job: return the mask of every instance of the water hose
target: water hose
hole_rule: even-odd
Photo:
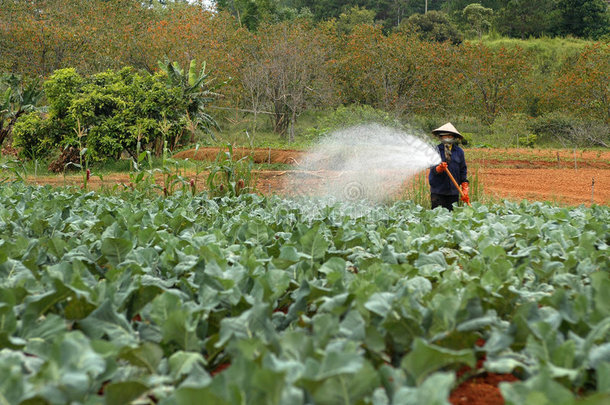
[[[459,186],[455,179],[450,172],[448,168],[449,167],[444,167],[444,169],[447,174],[459,193],[462,198],[464,197],[464,193],[463,192]],[[467,202],[468,206],[472,207],[471,206],[470,202]]]

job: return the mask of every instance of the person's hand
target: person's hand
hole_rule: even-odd
[[[439,172],[439,174],[443,172],[447,169],[447,162],[441,162],[435,169],[438,174]]]
[[[462,194],[463,194],[461,198],[462,201],[468,204],[470,203],[469,194],[469,184],[466,182],[465,182],[461,184]]]

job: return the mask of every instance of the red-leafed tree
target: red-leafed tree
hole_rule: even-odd
[[[495,50],[481,44],[464,44],[457,49],[452,60],[454,61],[458,79],[461,83],[461,92],[459,96],[462,111],[470,113],[487,123],[492,123],[499,114],[506,111],[518,111],[523,110],[525,100],[522,93],[526,92],[529,85],[528,81],[532,70],[527,53],[518,47],[508,49],[503,47]]]
[[[565,66],[555,79],[551,91],[547,96],[548,103],[555,109],[566,109],[585,119],[594,119],[610,124],[610,44],[598,43],[585,49],[574,62]]]

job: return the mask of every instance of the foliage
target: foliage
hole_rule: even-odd
[[[610,44],[599,43],[583,50],[574,62],[566,65],[556,78],[547,101],[556,109],[566,109],[584,118],[599,120],[610,125],[610,87],[607,82],[610,75]]]
[[[6,139],[10,139],[14,125],[21,116],[29,112],[41,110],[38,105],[43,95],[39,80],[25,80],[21,77],[14,74],[0,76],[0,148]]]
[[[559,11],[560,22],[559,23],[559,29],[560,33],[566,35],[570,34],[578,37],[593,38],[599,38],[610,33],[610,15],[608,12],[608,5],[606,1],[602,0],[557,0],[557,7]]]
[[[483,140],[494,145],[499,145],[502,147],[516,147],[531,146],[532,139],[530,136],[532,132],[529,126],[531,119],[524,114],[515,114],[507,113],[505,114],[500,114],[489,127],[489,137]]]
[[[347,106],[340,106],[331,113],[320,118],[307,132],[307,136],[313,138],[317,138],[338,129],[343,129],[363,124],[376,123],[389,127],[398,127],[401,125],[395,117],[382,110],[379,110],[367,105],[349,105]]]
[[[141,145],[144,150],[156,147],[160,151],[165,141],[169,141],[171,150],[185,142],[183,135],[188,129],[194,135],[197,128],[208,129],[216,123],[204,108],[213,98],[215,94],[204,88],[207,77],[203,71],[196,73],[192,64],[188,79],[180,76],[183,72],[172,65],[174,75],[169,80],[167,74],[159,73],[152,75],[139,73],[129,67],[118,71],[107,71],[87,77],[82,77],[73,69],[57,70],[44,84],[50,112],[43,124],[32,117],[16,133],[15,145],[23,148],[24,156],[38,155],[42,149],[51,150],[55,146],[86,148],[88,158],[98,161],[119,157],[125,151],[135,158],[137,145]]]
[[[337,32],[341,34],[349,34],[355,26],[362,24],[367,24],[371,25],[375,23],[374,22],[375,12],[367,9],[356,6],[351,8],[345,12],[341,13],[337,21]]]
[[[458,44],[462,42],[462,36],[446,14],[438,11],[431,11],[425,14],[415,14],[409,17],[405,23],[405,27],[398,27],[402,30],[413,30],[419,38],[427,41],[442,42],[448,41],[454,44]]]
[[[12,185],[0,187],[0,256],[0,372],[3,376],[0,395],[8,403],[127,403],[139,397],[162,404],[199,403],[351,403],[445,403],[463,365],[474,368],[473,372],[517,373],[523,381],[501,386],[507,401],[521,404],[534,397],[541,402],[604,404],[607,400],[607,359],[610,281],[607,270],[609,211],[607,207],[565,209],[539,203],[507,203],[490,206],[475,203],[473,208],[426,210],[410,202],[375,207],[286,200],[247,195],[209,199],[204,195],[151,196],[134,193],[103,195],[91,192]]]
[[[39,113],[30,113],[23,116],[15,125],[13,132],[13,146],[18,148],[20,157],[26,159],[46,158],[57,146],[57,141],[51,134],[50,122],[42,117]]]
[[[206,183],[210,196],[215,197],[235,197],[240,195],[254,192],[255,188],[255,180],[253,177],[253,159],[251,155],[248,155],[236,160],[233,151],[233,145],[226,145],[227,150],[220,151],[211,167],[207,178]]]
[[[555,111],[533,119],[529,126],[531,130],[540,140],[547,141],[551,141],[564,147],[573,146],[595,146],[610,147],[610,137],[607,124],[603,122],[585,119],[564,113],[559,111]]]
[[[525,91],[528,86],[527,79],[530,75],[531,67],[527,62],[527,55],[521,48],[500,48],[496,50],[492,50],[482,45],[466,44],[460,48],[457,66],[459,78],[463,79],[462,96],[461,101],[463,110],[481,118],[483,122],[491,124],[500,113],[506,111],[519,111],[524,98],[519,97],[519,93]]]
[[[463,11],[463,14],[466,20],[470,23],[477,35],[480,41],[482,39],[482,35],[484,30],[488,30],[491,26],[491,18],[493,14],[493,10],[489,8],[484,7],[479,3],[472,3],[465,7]]]
[[[452,107],[454,100],[447,96],[455,91],[457,75],[448,73],[454,63],[451,46],[447,43],[440,44],[421,41],[404,32],[400,31],[384,36],[379,27],[363,25],[354,29],[348,37],[340,58],[333,65],[333,75],[337,80],[342,92],[341,96],[345,104],[358,103],[371,105],[376,108],[406,116],[413,113],[433,110],[446,112]]]
[[[498,13],[495,26],[500,33],[511,37],[524,39],[530,37],[539,37],[553,33],[557,31],[558,12],[555,0],[513,0],[508,2]]]
[[[488,125],[500,113],[524,113],[533,116],[559,111],[591,121],[605,121],[602,92],[597,86],[606,73],[604,52],[598,53],[579,66],[574,64],[585,45],[600,46],[590,41],[543,37],[556,34],[557,7],[547,0],[519,1],[482,0],[479,4],[499,17],[493,24],[490,37],[482,37],[481,55],[472,55],[469,46],[423,41],[406,22],[409,16],[423,13],[424,2],[384,1],[377,2],[310,0],[283,2],[237,2],[245,7],[260,6],[258,13],[268,5],[270,15],[256,19],[256,31],[241,27],[236,13],[204,10],[200,2],[142,2],[137,0],[105,1],[38,0],[34,2],[5,0],[0,8],[0,69],[29,77],[49,77],[60,68],[71,67],[76,70],[45,91],[54,99],[50,114],[67,113],[50,128],[49,139],[62,138],[66,134],[72,134],[77,122],[62,103],[72,100],[72,92],[86,84],[69,80],[84,80],[109,69],[116,71],[128,66],[155,74],[160,59],[185,69],[182,74],[185,79],[192,60],[207,61],[217,79],[206,89],[214,92],[214,83],[224,83],[223,96],[214,100],[215,120],[224,127],[246,122],[249,135],[253,136],[263,123],[290,141],[295,142],[295,126],[303,113],[320,108],[333,110],[340,104],[367,104],[410,121],[415,116],[479,119]],[[98,146],[114,154],[127,142],[132,154],[135,143],[126,141],[139,133],[151,132],[156,144],[142,144],[161,156],[165,138],[171,150],[182,142],[196,141],[195,133],[206,129],[205,119],[198,124],[191,114],[182,115],[179,108],[165,118],[152,118],[161,123],[157,131],[147,115],[158,116],[160,111],[148,111],[145,119],[120,129],[117,122],[108,124],[113,137],[122,137],[118,144],[107,142],[96,135]],[[462,12],[472,2],[467,0],[428,0],[428,15],[413,16],[413,20],[422,20],[423,30],[436,37],[444,29],[459,21],[464,32],[470,28]],[[512,75],[510,63],[485,55],[502,53],[501,47],[513,49],[517,57],[516,74]],[[497,31],[513,36],[542,36],[535,40],[498,39]],[[92,98],[84,109],[97,103],[114,102],[108,93],[101,98]],[[587,79],[581,82],[568,74],[572,66]],[[488,81],[496,77],[500,83],[497,97]],[[580,8],[577,1],[563,10]],[[449,25],[440,23],[439,16],[449,21]],[[582,21],[586,25],[595,21],[587,18]],[[307,10],[315,14],[314,24]],[[170,101],[158,100],[161,107]],[[507,78],[501,73],[507,67]],[[581,5],[594,5],[594,0]]]
[[[177,62],[171,63],[168,59],[164,62],[159,62],[159,66],[166,74],[169,87],[178,87],[181,91],[180,98],[185,105],[185,109],[181,118],[191,132],[190,142],[193,143],[196,132],[198,128],[211,135],[211,128],[219,129],[217,122],[214,119],[206,110],[207,105],[213,102],[219,95],[216,91],[221,85],[212,86],[211,79],[205,71],[207,65],[203,63],[201,69],[197,73],[197,64],[195,60],[191,60],[188,71],[181,69]],[[178,137],[171,143],[173,150],[179,144],[180,140]]]
[[[294,140],[294,129],[297,118],[307,108],[314,107],[332,99],[332,87],[328,84],[327,61],[329,57],[325,42],[326,38],[324,32],[313,29],[307,22],[297,21],[261,26],[259,31],[241,44],[242,49],[249,55],[249,61],[242,71],[240,79],[249,96],[249,105],[256,114],[262,104],[271,111],[274,131],[290,140]]]

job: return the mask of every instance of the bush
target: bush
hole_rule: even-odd
[[[39,113],[30,113],[23,116],[18,120],[13,129],[13,146],[19,150],[18,154],[20,158],[31,159],[45,158],[55,149],[56,143],[51,134],[49,121],[44,119]]]
[[[551,112],[532,120],[529,126],[530,130],[543,142],[558,143],[565,147],[570,146],[597,146],[610,147],[610,134],[608,131],[608,127],[603,121],[587,120],[572,116],[562,112]]]
[[[58,147],[75,147],[80,150],[86,148],[86,158],[96,161],[102,161],[112,158],[119,158],[122,153],[127,152],[134,157],[139,143],[141,150],[157,148],[166,140],[171,150],[180,145],[199,111],[203,109],[203,102],[198,104],[198,110],[190,115],[191,121],[185,119],[187,109],[193,102],[194,95],[185,93],[180,85],[169,82],[165,71],[152,75],[139,73],[131,68],[125,68],[119,71],[107,71],[88,77],[82,77],[73,69],[62,69],[55,72],[44,85],[49,105],[49,115],[45,119],[36,115],[29,115],[18,127],[16,145],[22,148],[22,157],[39,157]],[[198,89],[193,86],[193,92]]]

